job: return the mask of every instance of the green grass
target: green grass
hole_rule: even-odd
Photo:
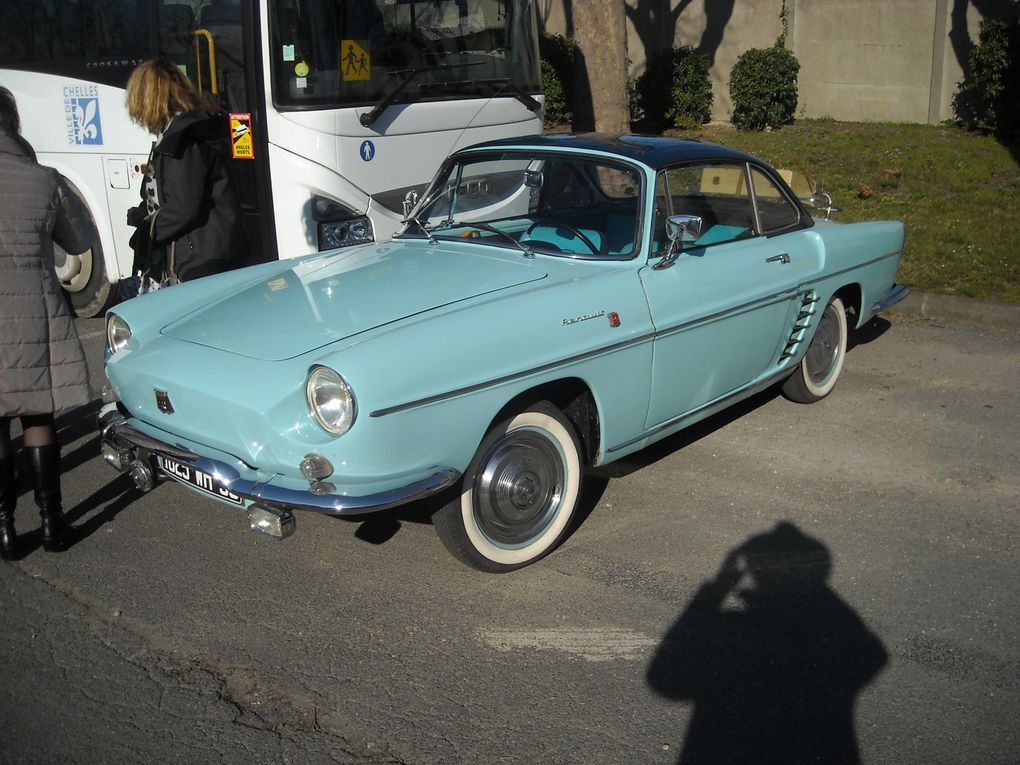
[[[919,290],[1020,302],[1020,168],[1008,149],[989,136],[975,135],[950,126],[857,123],[841,123],[829,120],[807,120],[770,133],[740,132],[728,126],[711,126],[676,134],[730,146],[761,157],[775,166],[800,171],[819,183],[842,210],[833,219],[845,222],[884,219],[902,220],[908,234],[898,279]]]

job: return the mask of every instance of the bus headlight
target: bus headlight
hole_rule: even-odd
[[[130,327],[122,318],[115,314],[110,314],[107,320],[107,347],[112,354],[118,352],[123,349],[130,339],[132,335]]]
[[[374,233],[370,219],[366,217],[361,217],[344,220],[318,223],[319,243],[320,251],[350,246],[374,241]]]
[[[331,369],[321,366],[312,367],[306,386],[306,394],[311,414],[323,429],[336,436],[342,435],[348,431],[353,424],[356,416],[356,403],[353,392],[343,377]]]

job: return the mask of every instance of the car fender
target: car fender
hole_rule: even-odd
[[[358,454],[358,460],[384,460],[392,444],[404,458],[430,453],[437,462],[445,452],[448,464],[463,470],[493,419],[516,397],[564,378],[577,378],[589,388],[599,412],[600,443],[630,435],[641,425],[648,403],[651,356],[651,321],[633,262],[599,263],[567,262],[545,280],[506,291],[494,299],[468,301],[374,331],[359,342],[315,357],[315,363],[327,365],[345,376],[358,398],[358,422],[336,448]]]

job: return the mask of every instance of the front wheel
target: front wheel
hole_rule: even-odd
[[[800,403],[813,403],[827,396],[834,387],[843,367],[848,337],[848,327],[845,306],[839,297],[833,297],[826,306],[807,351],[794,373],[783,383],[782,392],[790,400]]]
[[[69,255],[54,244],[55,256],[57,263],[56,274],[61,287],[67,292],[72,307],[79,318],[91,318],[102,315],[116,302],[117,292],[108,279],[99,244],[80,255]]]
[[[583,470],[580,445],[575,430],[558,409],[548,402],[540,402],[526,410],[499,423],[485,436],[464,476],[459,494],[436,512],[432,520],[438,536],[452,554],[467,565],[483,571],[501,573],[527,566],[549,553],[568,532],[579,501]]]
[[[79,318],[92,318],[101,315],[117,301],[117,291],[109,280],[105,267],[103,249],[97,234],[92,248],[79,255],[68,254],[58,245],[54,245],[55,272],[60,285],[67,294],[72,308]],[[84,198],[77,188],[65,179],[72,192],[76,194],[89,213],[94,233],[96,228]]]

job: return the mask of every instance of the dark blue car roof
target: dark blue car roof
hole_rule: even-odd
[[[550,134],[494,140],[474,145],[469,149],[532,148],[543,150],[569,149],[601,151],[646,164],[656,170],[679,162],[703,160],[726,160],[747,161],[756,159],[743,152],[714,144],[683,138],[626,134],[612,134],[594,133],[572,134]]]

